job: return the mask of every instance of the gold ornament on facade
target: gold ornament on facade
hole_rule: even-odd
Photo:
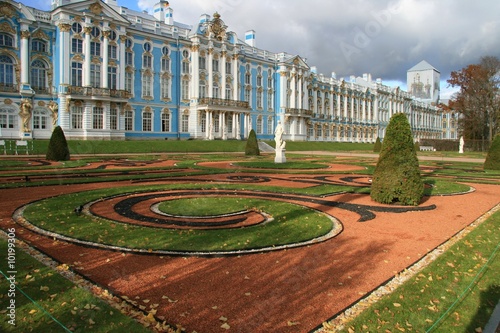
[[[92,27],[88,26],[84,26],[86,27],[83,27],[83,30],[85,34],[91,34],[92,30]]]
[[[29,39],[31,34],[30,35],[30,31],[28,30],[22,30],[21,33],[21,38],[24,39]]]
[[[216,12],[213,16],[213,20],[211,21],[207,30],[207,37],[211,37],[213,33],[213,35],[217,40],[221,41],[225,39],[226,35],[226,27],[224,23],[220,18],[220,15]]]
[[[0,17],[2,17],[13,18],[18,16],[17,11],[15,8],[15,7],[8,3],[2,2],[2,6],[0,8]]]
[[[13,102],[11,99],[7,98],[4,100],[4,104],[9,105],[11,105]]]
[[[99,4],[99,2],[96,2],[92,4],[89,6],[90,13],[91,12],[96,15],[100,15],[101,14],[103,9],[102,5]]]
[[[16,34],[16,30],[8,23],[4,21],[5,22],[0,23],[0,32],[5,32],[13,34]]]
[[[49,38],[47,34],[43,31],[40,29],[38,29],[33,32],[32,37],[35,38],[46,40],[46,41],[50,39]]]
[[[62,32],[69,32],[71,29],[71,25],[66,23],[62,23],[58,25],[59,30]]]
[[[50,101],[47,106],[51,112],[52,122],[53,126],[56,126],[58,118],[58,103],[57,103],[54,101]]]

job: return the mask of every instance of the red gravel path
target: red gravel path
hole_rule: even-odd
[[[130,182],[9,189],[0,190],[0,228],[16,227],[18,237],[63,263],[67,263],[79,273],[118,295],[125,295],[146,305],[159,304],[157,315],[173,325],[180,324],[189,332],[308,332],[414,262],[472,222],[500,202],[500,190],[499,186],[474,184],[476,191],[463,195],[428,198],[424,205],[436,204],[437,209],[430,211],[402,213],[377,213],[376,219],[363,223],[356,222],[360,216],[349,211],[330,207],[328,212],[343,222],[344,231],[338,236],[323,243],[303,248],[234,257],[211,258],[156,256],[118,253],[54,241],[26,230],[13,222],[11,217],[16,208],[34,200],[60,194],[104,187],[128,186]],[[375,204],[365,195],[342,194],[331,197],[332,200],[371,205]],[[229,331],[220,327],[225,323],[230,326]],[[292,183],[284,181],[283,186]]]

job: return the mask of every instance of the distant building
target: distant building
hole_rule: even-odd
[[[440,93],[434,76],[415,78],[415,94],[383,85],[380,79],[372,81],[369,74],[346,80],[320,74],[299,55],[273,52],[257,48],[255,30],[249,30],[241,41],[226,25],[219,14],[201,16],[193,26],[174,21],[174,11],[168,1],[160,0],[152,9],[152,14],[134,11],[118,5],[115,0],[98,1],[52,0],[52,11],[42,11],[8,0],[2,2],[0,16],[0,137],[5,138],[49,138],[55,125],[60,125],[69,139],[235,139],[245,139],[252,128],[260,139],[273,139],[275,126],[281,121],[285,129],[284,140],[300,141],[375,142],[377,137],[383,137],[390,118],[396,111],[408,114],[416,140],[423,138],[441,138],[441,110],[423,100],[434,100]]]
[[[407,71],[407,88],[410,95],[415,97],[415,98],[435,104],[439,103],[440,91],[440,72],[424,60],[419,63]]]

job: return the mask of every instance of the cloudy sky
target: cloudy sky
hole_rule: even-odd
[[[454,89],[448,89],[446,81],[452,71],[461,69],[469,64],[476,63],[484,56],[495,56],[500,58],[500,1],[496,0],[296,0],[256,0],[252,1],[234,0],[170,0],[170,5],[174,10],[174,21],[193,25],[203,13],[211,15],[217,11],[230,31],[236,32],[239,38],[243,40],[245,31],[252,29],[256,31],[257,47],[274,52],[286,52],[307,58],[308,64],[317,67],[319,73],[330,76],[331,72],[337,72],[337,77],[360,76],[364,73],[371,73],[373,78],[382,78],[387,85],[399,85],[406,90],[406,71],[424,59],[440,71],[442,80],[441,89],[444,98]],[[158,0],[117,0],[119,5],[138,10],[150,10]],[[50,0],[22,0],[24,4],[41,9],[50,9]]]

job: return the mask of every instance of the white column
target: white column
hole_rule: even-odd
[[[221,75],[220,90],[221,88],[220,95],[223,100],[224,99],[228,98],[231,96],[226,96],[226,51],[222,51],[221,54],[220,62],[219,66],[221,66],[220,71],[221,69]]]
[[[213,93],[213,50],[211,47],[208,51],[208,76],[208,84],[207,90],[208,88],[208,92],[207,96],[210,98],[214,98]]]
[[[238,68],[239,67],[238,54],[234,54],[233,57],[232,65],[233,67],[233,100],[238,101],[239,99],[239,92],[238,85],[239,81]]]
[[[297,74],[295,68],[293,68],[291,76],[291,84],[290,82],[291,90],[291,95],[290,106],[291,108],[295,108],[297,107],[296,94],[296,86]]]
[[[59,81],[61,85],[68,84],[71,82],[69,73],[70,73],[71,64],[69,62],[69,56],[70,52],[64,52],[64,50],[70,50],[70,44],[69,33],[71,26],[68,24],[59,24],[59,40],[57,46],[59,49]],[[61,104],[58,109],[61,110]]]
[[[191,51],[191,65],[192,73],[191,78],[192,76],[191,85],[191,91],[190,98],[193,98],[198,99],[199,97],[199,45],[196,44],[192,46]]]
[[[110,31],[104,31],[103,34],[104,38],[103,39],[103,60],[101,72],[102,74],[102,83],[103,83],[102,87],[105,88],[109,88],[108,76],[109,58],[109,54],[108,50]]]
[[[29,84],[29,42],[30,34],[29,30],[24,30],[22,31],[21,32],[21,51],[20,49],[21,57],[21,71],[20,75],[21,81],[21,85]]]
[[[90,44],[91,42],[91,32],[92,28],[90,27],[84,27],[85,38],[84,43],[84,58],[83,72],[84,70],[83,77],[83,86],[87,87],[91,85],[90,76],[91,54]]]

